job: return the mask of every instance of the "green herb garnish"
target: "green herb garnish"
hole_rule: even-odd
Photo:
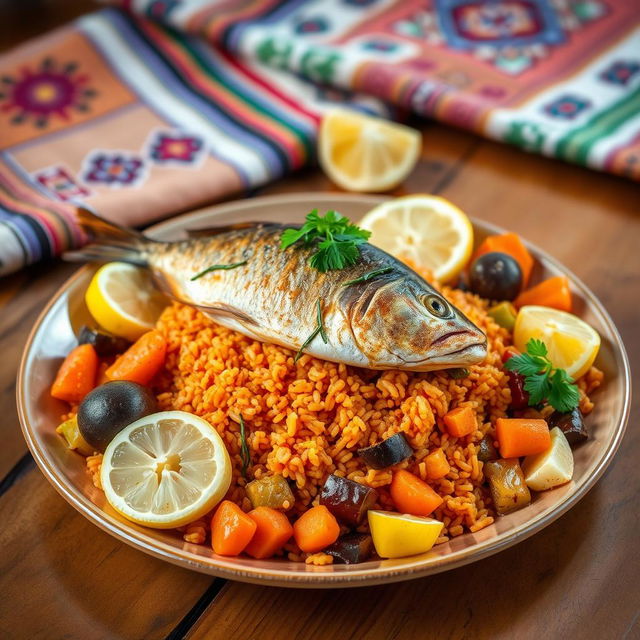
[[[327,344],[328,340],[323,324],[322,318],[321,303],[320,298],[317,301],[317,325],[314,330],[301,346],[294,358],[294,365],[303,354],[304,349],[309,345],[319,333],[324,343]]]
[[[578,406],[580,395],[572,377],[563,368],[554,368],[548,357],[547,347],[543,342],[532,338],[526,344],[526,353],[514,356],[508,359],[504,365],[507,370],[521,374],[525,379],[524,388],[529,394],[529,406],[535,406],[546,400],[553,408],[563,413],[570,411]]]
[[[247,479],[247,472],[248,468],[251,463],[251,458],[249,449],[246,437],[245,427],[245,423],[241,414],[239,418],[240,426],[241,450],[242,467],[241,471],[244,478]]]
[[[285,229],[281,239],[281,248],[285,249],[299,242],[307,247],[315,245],[317,251],[308,259],[311,266],[322,272],[341,269],[356,264],[360,253],[359,245],[366,242],[372,233],[364,230],[353,224],[345,217],[333,210],[328,210],[324,216],[319,215],[317,208],[307,215],[304,225],[299,229]]]
[[[245,260],[240,262],[229,264],[223,264],[213,265],[198,273],[189,280],[195,281],[208,273],[219,270],[228,270],[236,268],[247,264],[248,260]]]
[[[465,368],[454,368],[449,370],[449,374],[451,378],[455,380],[467,378],[470,374],[469,369]]]
[[[370,280],[380,275],[383,275],[392,271],[394,267],[389,266],[366,273],[361,276],[357,278],[343,283],[342,286],[344,287],[359,283],[365,282]]]

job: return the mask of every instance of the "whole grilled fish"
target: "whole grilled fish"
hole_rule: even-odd
[[[307,264],[312,249],[294,246],[282,251],[280,241],[285,225],[266,223],[245,223],[205,231],[208,235],[175,242],[155,241],[139,233],[111,223],[81,208],[78,214],[80,224],[94,242],[81,250],[67,255],[70,259],[129,262],[150,269],[158,286],[175,299],[198,308],[219,324],[261,341],[274,343],[298,351],[315,331],[315,336],[304,348],[304,352],[323,359],[371,369],[394,369],[422,371],[465,366],[481,362],[486,356],[487,342],[484,334],[414,271],[390,255],[368,243],[360,245],[360,259],[355,266],[323,273]],[[230,270],[214,270],[196,279],[191,278],[213,265],[226,265],[244,262]],[[366,281],[348,283],[381,268],[386,271]],[[326,336],[317,331],[319,314]]]

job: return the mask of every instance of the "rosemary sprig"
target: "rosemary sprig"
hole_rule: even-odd
[[[218,270],[228,270],[236,268],[247,264],[248,260],[245,260],[240,262],[228,264],[221,264],[213,265],[198,273],[189,280],[194,281],[209,273]]]
[[[380,269],[374,270],[370,272],[366,273],[359,277],[355,279],[344,282],[341,286],[345,287],[351,285],[368,281],[380,275],[383,275],[392,271],[394,267],[389,266]]]
[[[322,318],[321,303],[320,298],[317,301],[317,325],[314,330],[301,346],[294,358],[294,363],[296,363],[303,354],[304,349],[309,345],[319,333],[324,343],[327,344],[328,340],[323,324]]]
[[[246,437],[245,427],[245,423],[241,413],[239,418],[240,426],[241,448],[242,467],[241,472],[246,481],[247,476],[247,472],[248,468],[251,463],[251,458],[249,449]]]

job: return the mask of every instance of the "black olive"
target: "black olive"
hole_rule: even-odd
[[[469,276],[470,287],[473,292],[484,298],[491,300],[514,300],[519,293],[522,285],[522,271],[517,261],[507,254],[496,252],[491,252],[478,257],[471,266]]]
[[[157,411],[157,405],[156,398],[148,389],[138,383],[127,381],[110,381],[98,387],[86,395],[79,407],[77,416],[79,429],[86,442],[100,451],[104,451],[111,440],[124,428],[135,421]]]
[[[406,438],[404,433],[398,433],[376,444],[366,448],[359,449],[357,453],[365,462],[369,466],[374,469],[383,469],[398,464],[412,455],[413,451]]]
[[[94,348],[99,357],[106,357],[119,354],[127,350],[131,342],[123,338],[111,335],[83,325],[80,331],[78,340],[80,344],[91,344]]]
[[[570,413],[561,413],[556,411],[549,417],[547,421],[550,429],[558,427],[562,430],[568,442],[572,448],[576,445],[588,439],[588,433],[585,426],[583,416],[579,408],[575,408]]]

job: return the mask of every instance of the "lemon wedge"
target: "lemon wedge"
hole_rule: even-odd
[[[202,418],[182,411],[166,411],[143,417],[122,430],[106,448],[101,469],[101,481],[107,500],[115,510],[131,521],[153,528],[174,528],[195,520],[209,511],[222,499],[230,486],[232,474],[231,463],[226,447],[216,430]]]
[[[526,343],[532,338],[539,339],[546,345],[548,352],[548,357],[554,367],[565,369],[568,374],[576,379],[586,373],[593,363],[598,353],[601,341],[598,333],[588,324],[573,314],[547,307],[531,305],[522,307],[519,311],[516,320],[513,337],[515,347],[522,352],[526,352]]]
[[[366,214],[358,225],[372,232],[369,242],[402,260],[408,259],[417,265],[428,268],[437,280],[444,282],[451,280],[464,268],[472,253],[474,237],[472,224],[467,216],[457,207],[445,199],[437,196],[422,194],[417,194],[394,199],[382,203]]]
[[[374,546],[378,555],[382,558],[395,558],[414,555],[426,552],[431,549],[443,529],[443,523],[431,518],[374,510],[369,510],[368,519]]]
[[[550,431],[551,445],[547,451],[527,457],[523,460],[522,468],[527,486],[534,491],[542,491],[556,487],[570,481],[573,475],[574,467],[574,459],[569,443],[560,428],[556,427]]]
[[[406,126],[346,109],[333,109],[324,116],[320,125],[318,141],[318,153],[320,165],[331,180],[341,187],[351,191],[385,191],[393,188],[402,182],[414,168],[419,156],[421,145],[421,136],[419,132]]]
[[[165,296],[155,288],[149,271],[122,262],[112,262],[104,265],[95,273],[85,294],[85,300],[90,313],[102,328],[115,335],[134,341],[146,332],[154,328],[155,323],[167,303]]]

